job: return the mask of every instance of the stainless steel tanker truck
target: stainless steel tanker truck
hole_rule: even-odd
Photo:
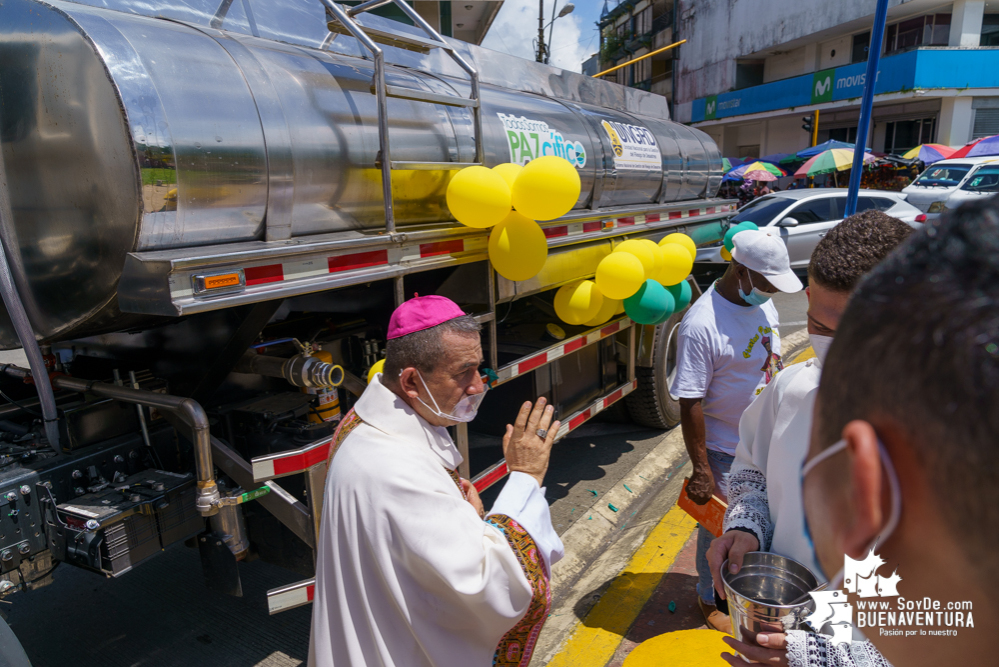
[[[478,419],[453,434],[466,457],[461,472],[484,490],[507,474],[492,448],[476,448],[477,433],[497,434],[517,401],[546,395],[563,420],[560,438],[620,400],[635,421],[662,429],[678,422],[678,411],[666,388],[679,313],[663,326],[640,326],[621,316],[593,329],[559,324],[551,302],[559,286],[594,274],[598,262],[623,240],[685,232],[701,244],[717,241],[735,203],[714,198],[721,180],[721,154],[706,134],[670,121],[665,98],[444,38],[403,1],[397,4],[412,26],[369,13],[387,0],[348,5],[325,0],[3,0],[0,4],[0,236],[0,349],[24,348],[29,364],[0,366],[0,596],[45,585],[60,562],[117,578],[176,541],[199,549],[208,586],[240,595],[239,561],[258,557],[301,573],[304,582],[270,592],[272,612],[308,602],[328,449],[338,419],[363,391],[368,370],[383,354],[386,324],[395,305],[415,293],[447,295],[480,320],[493,389]],[[449,177],[467,165],[528,161],[541,155],[561,155],[578,168],[583,191],[570,214],[542,224],[550,251],[546,265],[534,279],[512,283],[493,272],[487,257],[488,231],[457,225],[444,203]]]

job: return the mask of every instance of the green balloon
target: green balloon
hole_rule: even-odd
[[[654,324],[664,316],[668,317],[674,310],[674,302],[673,297],[667,289],[654,280],[648,279],[633,295],[624,300],[625,312],[629,318],[640,324]]]
[[[734,236],[742,231],[758,231],[759,227],[754,223],[750,221],[745,221],[729,228],[724,237],[723,242],[724,247],[730,252],[733,250],[734,244]]]
[[[692,290],[689,281],[685,280],[680,283],[666,288],[674,298],[675,305],[674,312],[679,312],[688,306],[692,298]]]
[[[737,225],[745,230],[759,231],[758,225],[750,221],[745,221]]]

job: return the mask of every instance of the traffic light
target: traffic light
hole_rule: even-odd
[[[802,118],[802,129],[809,133],[811,137],[811,146],[815,146],[817,144],[819,111],[815,110],[812,115],[808,116]]]
[[[810,114],[809,116],[803,117],[802,120],[803,123],[801,127],[810,135],[812,134],[813,130],[813,118]]]

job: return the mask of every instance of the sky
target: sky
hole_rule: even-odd
[[[600,49],[596,24],[603,6],[603,0],[573,0],[574,12],[555,21],[551,42],[551,64],[564,69],[579,72],[583,62]],[[482,43],[484,47],[533,60],[536,52],[535,41],[537,37],[538,15],[538,0],[506,0]],[[544,0],[546,24],[551,20],[553,0]],[[556,15],[568,0],[554,0],[556,4]],[[548,41],[548,29],[544,37]],[[612,0],[611,5],[617,4]]]

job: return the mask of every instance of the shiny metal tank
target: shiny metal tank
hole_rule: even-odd
[[[384,226],[371,60],[360,58],[350,37],[330,41],[319,3],[222,3],[234,16],[217,17],[221,8],[192,0],[157,9],[156,2],[110,3],[115,9],[70,2],[7,0],[0,4],[0,134],[14,212],[8,252],[28,311],[40,339],[62,340],[139,324],[117,308],[116,288],[127,252],[199,247],[253,240],[275,241],[348,230],[376,233]],[[468,53],[482,71],[483,146],[487,166],[554,153],[575,161],[584,186],[577,207],[601,208],[714,196],[720,181],[721,157],[706,134],[668,121],[665,110],[646,94],[498,54],[475,47]],[[472,119],[468,109],[390,98],[388,107],[392,160],[471,162],[474,157]],[[395,172],[392,176],[398,226],[451,220],[443,199],[451,171]],[[388,84],[426,91],[467,96],[469,85],[434,57],[389,48]],[[0,347],[16,346],[8,324],[0,320]],[[256,18],[246,17],[246,8],[259,8]]]

